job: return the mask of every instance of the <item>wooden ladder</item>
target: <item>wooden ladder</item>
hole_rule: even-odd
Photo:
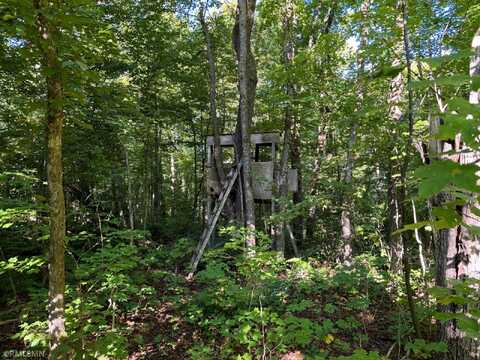
[[[238,177],[242,166],[241,161],[238,165],[231,169],[227,176],[227,179],[217,200],[212,214],[209,218],[202,234],[201,239],[197,246],[190,263],[190,272],[187,278],[192,278],[197,268],[204,251],[217,224],[219,218],[234,184]]]

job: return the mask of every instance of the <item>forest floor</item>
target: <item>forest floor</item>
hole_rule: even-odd
[[[181,360],[185,359],[189,349],[202,340],[200,330],[194,325],[190,324],[183,318],[183,314],[177,310],[173,303],[167,300],[156,307],[131,315],[123,320],[133,331],[133,338],[141,339],[142,345],[132,343],[128,360],[153,359],[164,359]],[[387,354],[392,347],[393,342],[389,334],[389,329],[393,324],[392,319],[394,318],[395,306],[387,297],[372,306],[373,310],[364,312],[359,315],[362,325],[360,330],[354,330],[350,333],[343,334],[339,339],[345,343],[352,343],[357,331],[361,331],[368,340],[359,344],[364,349],[378,350],[380,354]],[[313,312],[305,311],[298,315],[313,321],[321,320]],[[280,354],[281,359],[291,359],[287,356],[294,354],[296,355],[304,353],[292,350],[284,354]],[[322,299],[313,297],[313,306],[322,307]],[[157,294],[158,298],[168,297],[160,287]],[[338,349],[331,354],[340,355],[345,352]],[[200,290],[192,287],[191,297]],[[338,320],[349,315],[337,313]],[[223,342],[219,338],[215,345],[221,347]],[[347,299],[342,300],[343,304],[347,303]],[[291,357],[296,360],[299,357]]]
[[[320,262],[314,258],[300,259],[281,259],[272,251],[258,251],[254,258],[244,258],[242,249],[233,242],[224,247],[207,252],[199,270],[192,281],[186,279],[184,267],[191,255],[193,242],[185,240],[171,245],[162,245],[155,247],[120,243],[94,251],[76,269],[77,283],[82,283],[82,290],[77,293],[70,292],[67,301],[67,328],[71,351],[84,353],[87,359],[190,359],[194,360],[223,359],[247,360],[260,359],[366,359],[401,358],[405,353],[405,347],[414,340],[399,275],[388,273],[384,258],[367,255],[357,257],[351,267]],[[33,292],[17,306],[22,315],[21,322],[0,325],[1,350],[45,349],[45,310],[46,288],[40,293]],[[118,304],[116,312],[112,312],[112,293]],[[14,340],[10,337],[16,333],[23,334]]]
[[[287,325],[266,319],[261,332],[261,338],[241,339],[242,333],[233,329],[222,329],[230,320],[233,328],[242,328],[242,316],[262,304],[251,301],[247,308],[223,302],[242,303],[242,295],[237,299],[228,299],[230,294],[225,294],[225,289],[218,288],[216,282],[220,274],[202,278],[202,273],[209,272],[208,267],[200,272],[200,280],[186,281],[181,274],[164,273],[159,269],[153,271],[163,273],[164,279],[155,281],[156,297],[159,301],[157,305],[128,316],[123,319],[126,325],[133,329],[132,338],[137,339],[137,343],[131,341],[129,359],[184,359],[190,357],[198,359],[235,358],[228,355],[221,355],[225,349],[237,355],[247,352],[255,359],[298,359],[305,355],[313,359],[315,353],[336,356],[351,354],[355,348],[363,349],[385,355],[394,351],[397,336],[409,331],[402,315],[406,316],[392,294],[387,292],[388,285],[374,266],[369,270],[361,265],[351,270],[335,270],[333,266],[325,264],[316,269],[305,262],[312,272],[324,272],[323,286],[309,290],[303,287],[290,286],[280,304],[273,301],[262,310],[277,314]],[[293,285],[292,272],[287,267],[270,279],[272,283]],[[188,318],[189,306],[205,306],[197,323]],[[265,344],[274,341],[285,342],[275,350],[275,344]],[[277,326],[286,333],[278,336]],[[255,333],[255,323],[247,331]],[[223,292],[225,298],[213,298]],[[220,317],[222,324],[215,322],[215,317]],[[270,340],[269,331],[275,334]],[[243,281],[239,281],[243,286],[248,287]],[[199,347],[198,353],[191,351]],[[258,293],[251,296],[263,296]]]
[[[146,359],[185,359],[188,349],[192,347],[199,335],[194,326],[183,319],[183,315],[176,308],[172,302],[168,300],[168,295],[161,283],[156,283],[157,299],[165,299],[154,307],[141,311],[136,314],[131,314],[123,319],[128,327],[133,328],[133,337],[141,340],[142,344],[133,344],[129,356],[129,360]]]

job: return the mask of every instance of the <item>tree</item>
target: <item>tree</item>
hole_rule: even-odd
[[[480,279],[480,251],[478,235],[474,231],[480,224],[480,218],[478,214],[478,202],[473,199],[464,204],[456,206],[457,216],[463,221],[453,228],[442,230],[440,234],[439,254],[437,260],[437,266],[436,285],[441,286],[451,286],[455,280]],[[465,338],[464,334],[452,320],[440,326],[440,338],[447,341],[452,347],[457,355],[457,359],[466,359],[472,356],[478,356],[479,350],[478,340]],[[472,53],[469,66],[469,72],[472,82],[469,98],[470,105],[478,106],[479,98],[478,77],[480,73],[480,28],[475,34],[471,43]],[[478,152],[469,148],[461,142],[458,135],[454,141],[454,154],[447,156],[462,165],[476,164],[479,158]],[[444,204],[452,201],[452,196],[443,193],[442,199]],[[456,312],[458,307],[454,304],[450,304],[446,310]]]
[[[387,183],[388,182],[387,194],[388,216],[387,214],[386,233],[387,242],[390,249],[390,269],[393,271],[400,271],[401,267],[401,260],[403,255],[402,234],[392,234],[397,230],[402,228],[401,220],[399,215],[398,188],[398,180],[394,175],[398,172],[399,166],[398,162],[390,159],[388,163]],[[395,125],[404,118],[404,112],[401,107],[405,88],[403,71],[401,71],[391,80],[390,87],[390,91],[388,95],[389,115],[391,120]],[[399,37],[395,43],[394,48],[395,57],[392,63],[392,67],[400,67],[402,63],[402,57],[404,54],[404,46],[402,37]],[[398,142],[398,126],[393,126],[392,134],[389,138],[390,142],[389,152],[399,152],[395,146]],[[403,29],[403,18],[400,12],[396,18],[396,26],[402,33]]]
[[[64,309],[65,279],[65,267],[64,263],[65,241],[65,205],[63,183],[62,142],[63,123],[64,121],[62,67],[59,59],[56,43],[59,35],[59,31],[49,18],[53,16],[55,7],[57,4],[42,0],[34,0],[34,7],[37,12],[38,42],[42,58],[42,63],[47,85],[47,101],[46,120],[48,127],[48,158],[47,173],[49,194],[50,232],[49,267],[49,282],[48,331],[50,338],[50,350],[53,354],[58,348],[63,338],[66,337]]]
[[[293,36],[293,32],[294,10],[292,1],[286,0],[284,8],[283,31],[283,45],[282,58],[284,69],[287,79],[284,88],[286,101],[284,113],[283,145],[279,167],[278,186],[278,192],[280,204],[278,207],[280,213],[285,212],[286,208],[286,202],[288,198],[288,177],[290,149],[292,139],[293,113],[293,106],[294,86],[289,78],[295,50]],[[285,252],[285,236],[287,224],[285,220],[281,220],[277,225],[275,243],[275,249],[283,256]]]
[[[220,136],[221,134],[219,120],[217,116],[217,89],[216,70],[214,46],[205,18],[205,14],[207,7],[202,3],[199,9],[199,19],[205,39],[209,73],[209,85],[210,109],[209,107],[210,115],[210,120],[212,125],[214,138],[213,153],[215,170],[219,180],[219,184],[223,184],[225,181],[225,173],[223,167],[223,161],[222,150],[220,144]]]
[[[351,200],[351,189],[353,181],[354,157],[354,148],[356,141],[357,124],[353,116],[352,117],[348,142],[344,178],[344,183],[348,190],[344,195],[345,196],[340,218],[341,228],[341,235],[343,250],[342,256],[346,264],[350,264],[353,256],[353,241],[354,237],[353,216],[351,209],[353,203]],[[366,22],[368,16],[370,1],[366,0],[362,3],[360,11],[362,19],[359,50],[358,55],[357,91],[358,103],[355,110],[359,112],[361,108],[365,90],[364,80],[365,66],[366,59],[364,53],[367,42],[368,26]]]
[[[254,19],[256,0],[239,0],[237,8],[237,17],[233,35],[234,46],[237,54],[238,66],[238,86],[240,95],[238,113],[236,138],[241,140],[237,143],[237,150],[240,154],[240,160],[242,163],[242,179],[241,184],[244,200],[244,220],[247,231],[246,244],[249,249],[255,245],[255,211],[251,180],[252,171],[251,166],[250,130],[254,109],[255,92],[257,80],[255,60],[251,48],[251,37]]]

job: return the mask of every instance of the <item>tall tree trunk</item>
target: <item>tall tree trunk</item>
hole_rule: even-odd
[[[297,204],[301,203],[304,199],[303,188],[303,176],[301,156],[300,128],[300,124],[299,120],[296,116],[292,115],[291,156],[291,163],[293,168],[297,170],[297,191],[293,193],[293,204]],[[303,215],[300,215],[293,220],[293,233],[296,239],[303,241],[304,236],[303,232],[304,228],[304,219]],[[292,97],[294,92],[294,87],[292,84],[291,91],[292,91]]]
[[[121,214],[121,204],[119,198],[119,193],[120,189],[118,188],[117,179],[118,178],[117,169],[113,169],[111,173],[111,185],[112,207],[112,211],[113,215],[119,218],[120,218]]]
[[[147,224],[149,222],[150,216],[149,212],[151,211],[150,203],[151,195],[151,177],[149,173],[152,167],[149,164],[149,137],[145,137],[143,144],[143,171],[142,178],[143,176],[142,188],[143,194],[142,192],[143,202],[143,227],[145,231]]]
[[[419,259],[422,271],[422,276],[425,278],[427,268],[423,249],[423,243],[418,229],[414,229],[415,239],[418,245]],[[412,206],[413,223],[416,224],[417,222],[416,208],[414,200],[413,199],[411,200]]]
[[[128,213],[129,225],[130,229],[134,230],[134,219],[133,198],[131,182],[130,169],[129,162],[128,149],[125,148],[125,166],[126,170],[127,190],[127,199]]]
[[[401,271],[403,251],[402,239],[401,234],[392,234],[397,230],[401,228],[400,223],[401,219],[400,218],[398,194],[398,182],[394,176],[398,169],[398,165],[392,160],[390,160],[388,165],[387,174],[387,196],[386,200],[387,208],[387,218],[385,228],[385,236],[388,249],[388,256],[390,264],[390,270],[393,272]]]
[[[119,219],[124,227],[127,223],[127,212],[125,206],[125,194],[124,180],[120,174],[120,169],[115,168],[112,173],[113,178],[112,179],[112,187],[113,191],[112,192],[114,205],[113,212]]]
[[[389,225],[386,236],[389,248],[390,270],[394,272],[400,271],[402,266],[402,260],[404,251],[403,246],[403,234],[391,234],[401,227],[401,223],[399,207],[398,178],[393,175],[400,171],[400,166],[399,161],[391,160],[389,162],[388,192],[387,195],[388,220],[387,221]],[[390,88],[388,96],[389,114],[390,120],[396,125],[403,119],[404,113],[401,108],[403,94],[405,89],[403,72],[399,72],[390,83]],[[392,63],[392,67],[400,66],[402,62],[402,57],[404,53],[404,48],[403,39],[400,37],[394,48],[395,58]],[[400,135],[397,130],[397,126],[393,126],[389,147],[389,153],[399,153],[397,148],[398,144],[398,138]],[[403,17],[400,13],[396,19],[396,25],[400,31],[403,31]]]
[[[221,188],[225,182],[226,177],[224,168],[223,167],[223,156],[220,139],[221,135],[221,127],[220,120],[217,115],[217,83],[214,44],[205,19],[206,5],[202,3],[199,10],[199,19],[205,39],[209,69],[209,88],[210,106],[209,110],[210,114],[210,119],[213,130],[213,162],[216,174]],[[228,218],[232,218],[234,214],[232,203],[229,198],[225,205],[224,212]]]
[[[199,19],[205,39],[206,43],[207,56],[209,69],[209,78],[210,114],[210,118],[213,130],[214,141],[213,150],[214,164],[217,176],[221,185],[225,182],[225,173],[223,167],[223,158],[220,143],[220,136],[221,134],[219,120],[217,116],[217,90],[216,69],[214,47],[205,19],[206,6],[202,3],[199,10]]]
[[[154,169],[153,176],[153,222],[158,225],[160,222],[164,214],[164,202],[162,197],[163,179],[163,170],[162,157],[160,151],[161,133],[161,129],[159,124],[155,124],[154,132],[154,151],[153,162],[154,160],[153,169]]]
[[[318,187],[321,179],[321,164],[322,160],[325,155],[326,151],[326,140],[327,136],[326,131],[326,126],[323,124],[317,127],[317,137],[315,149],[315,158],[313,166],[313,176],[312,181],[310,187],[310,195],[313,196],[317,195],[318,191]],[[316,222],[318,210],[318,206],[314,203],[309,209],[308,217],[306,225],[306,238],[311,239],[314,237],[315,233]]]
[[[352,197],[352,189],[354,162],[354,148],[356,140],[356,129],[357,125],[356,120],[352,117],[348,142],[344,179],[344,183],[347,189],[343,201],[343,206],[341,214],[341,235],[343,250],[343,259],[346,264],[350,264],[352,259],[353,251],[353,240],[354,236],[353,227],[353,217],[352,208],[353,204]],[[363,106],[363,102],[365,87],[364,81],[365,63],[364,53],[366,45],[368,29],[367,24],[367,20],[370,4],[370,0],[366,0],[361,4],[362,26],[357,63],[358,65],[357,84],[358,82],[357,94],[358,98],[357,111]]]
[[[450,286],[451,281],[472,278],[480,279],[480,248],[478,235],[472,234],[466,226],[460,225],[453,229],[441,231],[439,251],[437,262],[437,286]],[[441,338],[449,343],[449,352],[454,355],[456,360],[476,358],[480,357],[480,345],[478,341],[467,339],[461,331],[457,328],[452,321],[441,326],[440,331]],[[477,81],[480,74],[480,27],[473,38],[472,43],[473,55],[470,62],[470,75],[472,79],[477,77],[476,81],[472,81],[472,85]],[[480,207],[477,202],[472,202],[456,208],[463,219],[463,225],[480,227],[480,218],[471,209]],[[455,143],[456,160],[462,164],[469,164],[476,163],[480,158],[480,152],[460,147],[461,142],[457,139]],[[474,105],[480,105],[480,89],[472,87],[469,98],[470,103]],[[457,310],[453,305],[447,309],[453,312]]]
[[[288,79],[285,86],[285,91],[287,99],[284,115],[284,123],[283,146],[279,169],[278,186],[279,204],[278,208],[281,213],[286,210],[286,201],[288,197],[288,171],[291,136],[293,121],[292,103],[294,94],[293,83]],[[287,0],[285,6],[285,12],[283,18],[283,35],[284,39],[282,59],[284,70],[287,74],[287,80],[291,70],[294,54],[293,29],[293,5],[291,0]],[[286,222],[283,220],[276,225],[275,248],[283,257],[285,250]]]
[[[403,227],[406,217],[407,181],[407,173],[411,157],[413,142],[413,128],[414,124],[413,109],[413,100],[412,77],[411,62],[410,47],[408,29],[408,15],[407,2],[400,0],[399,3],[402,15],[402,29],[404,48],[404,53],[406,62],[407,72],[408,117],[408,140],[406,146],[404,160],[401,166],[400,177],[400,187],[398,195],[399,213],[400,217],[399,222],[399,227]],[[413,290],[411,286],[411,269],[408,248],[407,236],[411,235],[410,231],[405,233],[402,237],[403,252],[402,261],[406,295],[411,317],[412,324],[417,338],[421,338],[420,330],[415,309],[415,304],[413,296]]]
[[[178,181],[176,171],[176,167],[175,160],[173,152],[171,153],[170,154],[170,176],[171,174],[170,184],[171,198],[172,196],[171,203],[171,209],[170,214],[173,218],[174,217],[176,213],[177,200],[179,193],[177,193],[181,190],[178,188]]]
[[[39,37],[39,45],[42,56],[42,63],[47,85],[47,111],[46,118],[48,126],[48,161],[47,170],[49,197],[50,239],[49,258],[49,293],[48,316],[48,332],[50,339],[50,350],[51,354],[59,347],[62,338],[66,337],[64,309],[65,275],[64,259],[66,226],[65,221],[65,205],[63,184],[62,137],[64,117],[63,100],[63,83],[61,73],[62,71],[55,40],[58,35],[58,29],[44,16],[44,11],[48,12],[56,5],[44,0],[34,0],[34,5],[37,12],[37,28]]]
[[[192,220],[193,224],[197,224],[197,214],[201,212],[198,209],[199,188],[198,179],[198,155],[197,134],[196,136],[197,131],[192,121],[192,130],[194,143],[194,147],[193,152],[194,152],[193,165],[193,199],[192,216]]]
[[[239,0],[237,7],[237,15],[236,22],[233,33],[233,44],[237,54],[239,79],[239,87],[240,97],[237,124],[237,147],[243,166],[242,165],[241,189],[243,194],[244,214],[244,222],[247,229],[246,244],[247,248],[252,248],[255,244],[255,224],[254,201],[251,180],[251,161],[250,130],[254,108],[255,93],[257,80],[255,59],[251,50],[251,36],[254,20],[254,16],[256,0]]]
[[[315,196],[317,193],[317,188],[321,178],[320,173],[321,158],[325,156],[326,148],[326,140],[327,136],[325,123],[321,123],[317,129],[317,139],[313,172],[314,176],[310,186],[310,195]],[[312,239],[314,236],[318,209],[314,203],[309,209],[308,217],[306,222],[303,226],[305,227],[305,235],[307,239]],[[328,34],[334,22],[335,14],[336,4],[332,4],[332,6],[329,10],[325,20],[322,32],[323,35]],[[316,42],[316,34],[311,34],[309,38],[308,47],[312,48]],[[321,117],[322,119],[327,116],[328,111],[326,106],[323,106],[320,111]],[[325,58],[329,59],[328,53]]]
[[[354,164],[353,153],[353,149],[356,137],[356,123],[351,124],[350,133],[348,144],[346,164],[345,170],[344,181],[347,190],[343,200],[343,207],[341,213],[341,236],[343,249],[342,256],[344,261],[347,265],[351,263],[353,250],[352,245],[354,235],[353,232],[353,223],[352,218],[353,214],[351,210],[353,203],[351,196],[352,192],[350,188],[352,185],[352,177]]]

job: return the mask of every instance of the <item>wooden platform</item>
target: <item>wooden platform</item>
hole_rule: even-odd
[[[251,162],[252,170],[252,187],[254,199],[263,200],[272,200],[273,162]],[[208,167],[207,188],[211,194],[219,195],[221,187],[217,180],[217,176],[213,167]],[[297,183],[297,169],[289,169],[288,174],[288,187],[290,192],[296,192],[298,188]],[[228,168],[224,168],[227,174],[230,169]]]
[[[275,144],[280,142],[280,138],[278,133],[254,133],[250,135],[251,145],[264,144]],[[234,134],[224,134],[220,136],[220,146],[234,146]],[[214,136],[207,136],[206,142],[208,146],[214,146]]]
[[[274,163],[276,162],[278,167],[277,150],[277,145],[280,141],[280,137],[278,133],[268,132],[266,133],[254,133],[250,136],[252,148],[252,160],[251,164],[252,170],[252,184],[253,196],[255,200],[271,200],[273,187],[274,175]],[[219,195],[222,189],[221,185],[218,181],[213,162],[213,154],[214,136],[208,136],[206,140],[207,146],[207,177],[206,182],[208,196]],[[235,156],[233,152],[234,142],[234,134],[224,134],[220,136],[220,145],[222,149],[224,162],[224,172],[228,173],[234,164],[227,164],[234,161]],[[288,187],[290,192],[296,192],[298,189],[298,177],[296,169],[288,169]],[[226,149],[230,149],[228,153]]]

